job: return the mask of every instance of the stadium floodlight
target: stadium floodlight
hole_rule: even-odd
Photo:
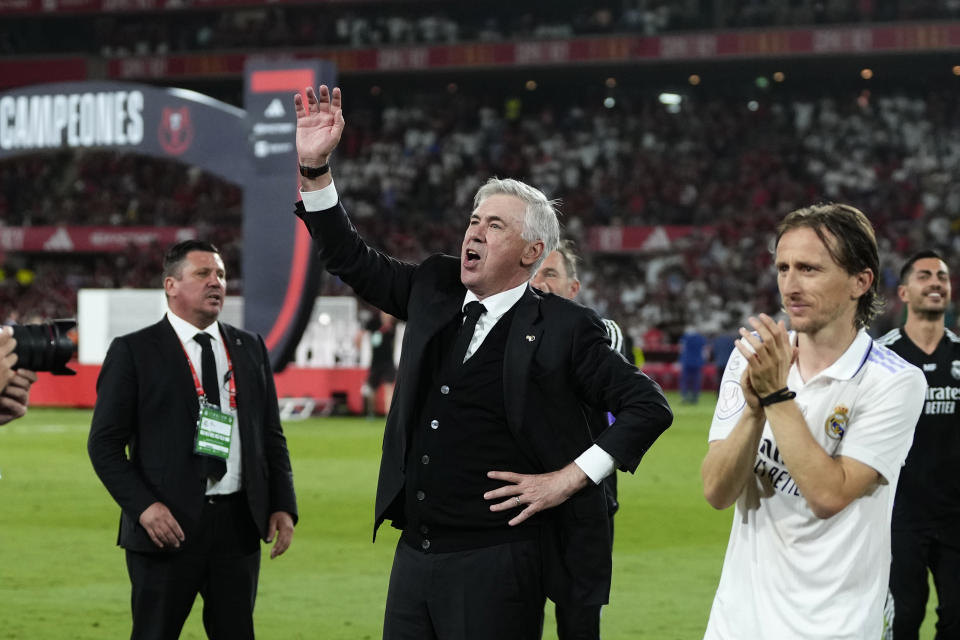
[[[759,104],[756,100],[752,100],[748,102],[747,107],[750,111],[754,112],[758,110],[759,108]]]
[[[681,95],[674,93],[665,92],[658,95],[659,102],[665,105],[680,105],[683,99]]]

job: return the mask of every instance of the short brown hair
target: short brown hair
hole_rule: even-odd
[[[865,328],[883,310],[884,302],[879,290],[879,251],[873,227],[863,212],[849,204],[825,203],[802,208],[789,213],[777,227],[776,247],[785,232],[799,228],[810,228],[817,234],[833,260],[851,276],[867,269],[871,270],[874,277],[871,286],[858,300],[855,321],[857,328]],[[826,232],[833,236],[833,242],[827,237]]]

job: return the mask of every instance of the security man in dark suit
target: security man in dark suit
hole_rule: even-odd
[[[157,324],[113,340],[101,369],[88,449],[96,473],[122,509],[118,544],[125,549],[132,590],[133,639],[177,639],[198,593],[204,598],[203,623],[210,639],[254,639],[253,613],[260,563],[260,539],[276,541],[270,554],[273,559],[289,548],[297,515],[291,465],[280,421],[275,387],[265,345],[259,336],[217,321],[225,298],[225,269],[217,248],[207,242],[188,240],[173,246],[165,256],[163,282],[170,312]]]
[[[605,495],[600,481],[617,467],[634,472],[644,452],[673,420],[660,388],[610,348],[603,322],[591,311],[559,296],[543,296],[527,284],[541,261],[558,243],[559,227],[553,206],[540,191],[517,181],[492,179],[478,191],[459,257],[436,255],[417,265],[399,262],[368,247],[355,231],[338,199],[327,162],[344,128],[340,90],[323,87],[295,97],[302,194],[297,213],[307,224],[326,269],[346,282],[366,301],[407,323],[394,398],[386,425],[376,503],[375,530],[386,518],[403,531],[396,553],[387,596],[384,639],[525,640],[541,636],[544,594],[559,602],[598,605],[608,601],[610,578],[610,538]],[[581,406],[608,406],[618,421],[594,440]]]

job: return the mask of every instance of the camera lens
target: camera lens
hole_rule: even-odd
[[[76,349],[76,345],[67,333],[76,325],[75,320],[55,320],[37,324],[13,325],[13,335],[17,342],[14,352],[18,357],[16,367],[37,371],[51,372],[56,375],[75,375],[74,371],[66,368],[66,364],[72,357]]]

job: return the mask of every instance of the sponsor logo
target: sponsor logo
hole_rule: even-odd
[[[931,372],[936,371],[937,367],[937,363],[924,363],[922,369],[923,367],[923,371],[927,372]]]
[[[274,98],[264,111],[264,116],[268,118],[281,118],[285,116],[286,112],[280,99],[281,98]]]
[[[159,143],[166,152],[172,155],[179,155],[183,153],[189,148],[194,136],[194,128],[191,120],[189,107],[183,107],[176,109],[165,107],[162,111],[158,133]]]
[[[849,417],[848,418],[849,409],[842,405],[837,405],[834,409],[832,414],[827,417],[825,424],[825,431],[828,437],[835,440],[841,440],[844,436]]]
[[[74,244],[67,230],[61,227],[48,239],[44,242],[43,247],[45,251],[72,251],[74,248]]]
[[[960,379],[960,360],[954,360],[951,364],[951,375],[956,379]]]

